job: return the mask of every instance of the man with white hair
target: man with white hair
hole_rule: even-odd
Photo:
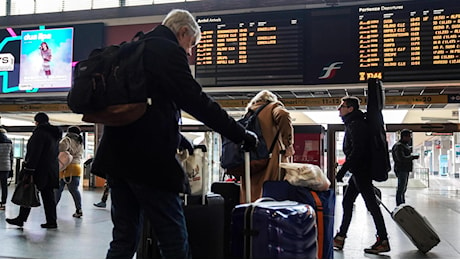
[[[246,151],[254,149],[258,141],[256,135],[239,124],[216,102],[207,95],[193,77],[188,62],[187,55],[191,55],[192,49],[201,39],[201,31],[195,19],[188,11],[175,9],[171,11],[159,26],[145,35],[145,46],[143,58],[145,78],[149,93],[152,98],[152,104],[141,118],[131,124],[120,127],[105,126],[104,131],[92,167],[92,173],[106,177],[111,190],[112,205],[111,210],[113,225],[113,237],[106,258],[132,258],[137,250],[142,227],[142,216],[150,220],[158,240],[158,247],[163,258],[191,258],[188,237],[182,205],[182,201],[179,194],[185,191],[186,174],[175,156],[181,137],[179,130],[180,115],[183,110],[213,129],[236,143],[241,143]]]

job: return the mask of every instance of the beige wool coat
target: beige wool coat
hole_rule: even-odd
[[[288,161],[286,157],[279,158],[280,151],[293,144],[294,140],[294,134],[291,117],[289,113],[281,102],[273,102],[268,105],[260,112],[258,116],[264,138],[268,149],[269,149],[276,135],[278,128],[280,132],[272,153],[272,156],[266,169],[257,173],[251,173],[251,203],[262,196],[262,187],[264,182],[268,180],[279,180],[279,166],[280,158],[283,163]],[[241,179],[241,184],[240,203],[246,203],[246,192],[244,176]],[[254,111],[264,102],[258,102],[249,108]]]

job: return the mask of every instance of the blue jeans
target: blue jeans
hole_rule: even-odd
[[[409,173],[408,171],[397,171],[395,173],[398,179],[398,182],[396,196],[396,205],[398,206],[401,204],[405,203],[405,195],[407,188],[408,183]]]
[[[111,191],[111,196],[112,202],[111,211],[112,221],[114,226],[112,234],[113,236],[106,258],[132,258],[137,250],[141,233],[143,226],[143,216],[149,219],[156,234],[158,239],[158,244],[162,258],[173,258],[178,259],[191,257],[188,242],[188,235],[182,205],[182,201],[177,193],[163,191],[153,188],[149,185],[136,183],[131,182],[109,176],[107,181]]]
[[[81,195],[79,190],[80,180],[80,176],[73,176],[71,177],[67,177],[63,179],[61,179],[59,183],[59,187],[55,192],[55,196],[56,206],[59,202],[61,197],[62,192],[64,189],[65,185],[67,185],[69,191],[73,198],[76,209],[78,210],[82,209],[81,200]]]

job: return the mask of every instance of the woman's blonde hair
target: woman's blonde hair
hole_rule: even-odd
[[[256,94],[247,105],[246,107],[246,111],[248,111],[251,106],[259,102],[276,102],[278,101],[278,97],[275,94],[268,90],[263,90]]]

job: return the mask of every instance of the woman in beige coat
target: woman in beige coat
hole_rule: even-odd
[[[268,102],[271,103],[259,112],[258,116],[265,142],[269,149],[275,137],[278,130],[279,130],[279,136],[273,149],[271,158],[266,169],[259,172],[251,172],[251,201],[253,202],[262,196],[262,187],[264,182],[270,180],[279,180],[279,169],[280,151],[284,149],[286,152],[281,159],[282,162],[287,162],[287,158],[295,154],[293,146],[294,139],[294,135],[291,117],[289,113],[278,99],[276,95],[266,89],[258,93],[248,104],[246,108],[246,112],[250,110],[254,111],[262,105]],[[241,179],[241,184],[240,203],[246,203],[245,181],[243,176]]]

